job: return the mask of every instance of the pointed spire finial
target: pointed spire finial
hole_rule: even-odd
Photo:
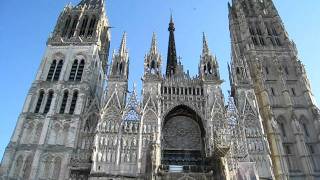
[[[207,39],[205,34],[203,31],[203,55],[208,54],[209,54],[210,51],[208,45]]]
[[[157,53],[157,43],[156,34],[153,32],[151,45],[150,52],[151,53]]]
[[[127,53],[127,46],[126,48],[127,44],[126,46],[127,42],[127,33],[125,32],[124,31],[121,43],[119,50],[119,54],[121,55],[125,55],[123,54]]]
[[[174,23],[172,13],[171,13],[170,17],[170,21],[168,31],[171,31],[169,32],[174,31],[175,31]]]

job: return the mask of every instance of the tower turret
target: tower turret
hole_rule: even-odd
[[[127,80],[128,78],[128,73],[129,69],[128,68],[129,60],[128,51],[126,45],[127,41],[126,38],[126,33],[124,33],[122,39],[120,47],[117,54],[115,51],[113,52],[112,61],[109,77],[110,79],[114,78],[118,78],[123,80]]]
[[[203,45],[202,54],[200,57],[200,65],[199,69],[201,78],[204,80],[219,80],[220,78],[218,67],[219,69],[219,67],[215,56],[213,56],[209,49],[207,40],[205,35],[203,32]]]
[[[144,68],[144,78],[161,78],[161,64],[162,62],[160,53],[158,51],[157,44],[156,35],[157,34],[153,33],[151,45],[149,52],[145,57]]]

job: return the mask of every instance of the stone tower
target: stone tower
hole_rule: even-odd
[[[270,152],[272,161],[274,174],[276,179],[320,179],[320,160],[318,155],[320,151],[319,138],[320,129],[319,122],[319,111],[315,104],[308,79],[303,65],[299,59],[295,44],[289,38],[282,21],[272,1],[273,0],[233,0],[229,7],[229,17],[232,48],[232,60],[230,68],[230,72],[232,91],[232,95],[235,99],[237,107],[243,115],[248,116],[247,131],[246,135],[249,143],[249,148],[250,160],[258,163],[270,163],[266,155]],[[258,152],[256,148],[250,146],[251,142],[259,142],[264,138],[268,138],[269,146],[265,143],[263,151]],[[255,129],[261,126],[265,127],[261,130]],[[264,167],[262,164],[258,167]]]
[[[44,179],[85,179],[89,175],[91,168],[91,158],[95,131],[97,123],[100,118],[99,112],[102,101],[104,84],[110,37],[108,30],[108,21],[105,15],[104,0],[82,0],[78,5],[74,6],[69,5],[65,7],[59,17],[53,33],[47,41],[47,47],[35,79],[28,93],[22,112],[19,117],[16,127],[5,153],[1,164],[0,179],[21,179],[25,180]]]

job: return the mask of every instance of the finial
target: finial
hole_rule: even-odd
[[[150,52],[152,53],[156,53],[157,51],[157,43],[156,36],[155,32],[153,32],[151,46]]]
[[[127,36],[126,32],[124,32],[123,35],[121,43],[119,50],[119,54],[121,55],[125,55],[123,54],[127,53],[126,43],[128,42],[126,42],[127,40],[126,41]]]
[[[170,16],[170,21],[168,31],[175,31],[173,19],[172,12]]]
[[[203,31],[203,56],[205,54],[209,54],[209,49],[208,44],[205,33]]]

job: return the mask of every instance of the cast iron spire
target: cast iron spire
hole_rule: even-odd
[[[167,57],[167,61],[166,76],[169,77],[173,76],[176,72],[177,66],[177,59],[175,43],[174,34],[175,29],[173,19],[171,14],[171,16],[168,31],[170,32],[169,39],[168,52]]]

